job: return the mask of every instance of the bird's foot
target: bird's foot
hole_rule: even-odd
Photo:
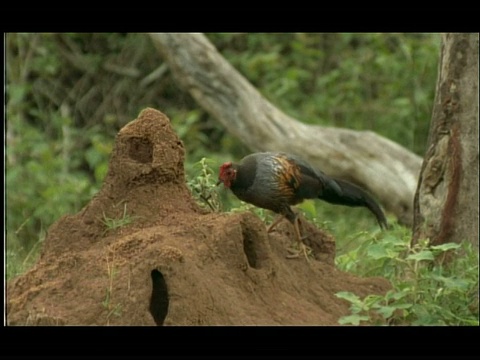
[[[278,224],[283,218],[283,216],[281,215],[279,216],[277,216],[275,220],[267,227],[267,233],[271,233]]]
[[[306,235],[301,238],[302,241],[310,237],[312,234],[311,233],[307,235]]]
[[[310,257],[313,257],[313,252],[311,248],[302,243],[300,245],[300,249],[288,248],[287,247],[287,251],[292,254],[285,257],[288,259],[292,259],[299,258],[302,252],[305,257],[307,261],[310,261]]]

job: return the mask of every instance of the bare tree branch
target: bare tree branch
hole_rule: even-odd
[[[422,159],[399,145],[370,131],[355,131],[342,128],[324,127],[304,124],[286,115],[263,97],[246,79],[227,62],[203,34],[174,34],[156,33],[149,34],[181,86],[191,94],[201,106],[220,122],[228,131],[241,140],[254,151],[272,150],[288,152],[302,156],[318,168],[331,176],[343,178],[359,184],[376,195],[387,210],[394,213],[402,223],[411,224],[413,219],[413,201]]]

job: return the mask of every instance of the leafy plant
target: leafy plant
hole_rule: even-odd
[[[193,164],[203,157],[216,160],[237,159],[251,151],[240,141],[233,136],[205,111],[196,105],[193,98],[179,87],[171,72],[163,70],[165,64],[159,64],[158,53],[147,35],[135,33],[44,34],[34,33],[8,33],[6,37],[6,224],[8,267],[19,269],[32,263],[44,233],[52,223],[62,215],[79,211],[98,190],[105,175],[114,138],[119,129],[148,105],[166,113],[186,146],[187,160],[185,167],[190,179],[196,177]],[[206,34],[222,54],[265,96],[285,112],[309,123],[376,131],[423,155],[434,92],[440,39],[439,34],[309,34],[301,33],[279,34],[218,33]],[[361,211],[317,204],[315,218],[324,222],[339,239],[347,238],[354,222],[354,228],[370,230],[371,219]],[[225,191],[216,190],[224,210],[236,207],[241,204]],[[34,252],[24,261],[32,248]]]
[[[102,221],[106,228],[104,231],[104,234],[109,231],[115,230],[115,229],[123,227],[133,222],[134,218],[128,214],[127,213],[127,205],[128,204],[124,203],[123,213],[121,218],[110,218],[105,215],[105,213],[103,213],[103,217]]]
[[[5,268],[6,276],[7,280],[17,276],[23,273],[31,267],[35,263],[39,256],[39,249],[41,249],[41,246],[45,237],[45,233],[43,232],[39,235],[39,239],[32,247],[27,250],[24,248],[18,248],[18,245],[9,246],[6,251],[5,263],[6,267]]]
[[[339,267],[362,275],[383,275],[391,281],[393,288],[384,295],[369,295],[363,299],[350,292],[338,292],[336,296],[350,302],[351,314],[340,319],[338,323],[358,325],[362,323],[385,324],[440,325],[478,325],[478,255],[467,241],[461,244],[449,243],[437,246],[429,246],[428,241],[424,240],[412,246],[409,236],[397,237],[390,233],[383,239],[372,239],[363,243],[360,247],[337,257],[336,262]],[[450,251],[455,252],[455,258],[446,265],[440,261],[441,255]]]
[[[111,257],[107,254],[106,258],[106,262],[108,278],[108,285],[106,289],[106,293],[105,298],[102,302],[102,306],[107,310],[106,320],[106,324],[109,325],[111,316],[115,316],[119,317],[121,314],[122,305],[118,303],[116,304],[112,303],[113,289],[113,285],[116,274],[117,276],[117,271],[115,261],[115,252],[111,252]]]
[[[208,206],[212,211],[219,212],[222,208],[217,190],[215,174],[210,165],[215,162],[213,160],[203,157],[202,159],[193,165],[195,171],[188,183],[188,185],[199,204],[204,207]]]
[[[371,129],[411,149],[419,154],[423,154],[428,132],[428,125],[435,88],[440,37],[436,34],[384,34],[380,33],[362,34],[340,33],[293,33],[261,34],[236,33],[232,34],[208,34],[221,53],[270,100],[285,112],[305,122],[360,130]]]

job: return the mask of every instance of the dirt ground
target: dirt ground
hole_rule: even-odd
[[[286,259],[287,249],[292,243],[293,229],[287,221],[282,222],[273,233],[267,234],[265,224],[252,213],[230,214],[209,213],[196,204],[185,183],[184,164],[184,146],[171,127],[169,119],[159,111],[148,108],[119,132],[102,189],[78,214],[64,216],[50,227],[40,259],[30,271],[7,283],[7,324],[13,325],[336,325],[340,316],[348,315],[348,303],[334,296],[337,291],[351,291],[360,296],[386,292],[391,285],[383,278],[360,278],[334,268],[335,243],[333,238],[304,221],[305,230],[311,235],[307,244],[313,248],[317,260]],[[103,221],[104,217],[121,219],[125,211],[134,221],[129,225],[108,231]]]

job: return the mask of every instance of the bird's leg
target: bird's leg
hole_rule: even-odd
[[[270,233],[277,224],[278,226],[278,223],[282,220],[284,216],[282,215],[278,215],[277,217],[267,229],[267,233]]]
[[[299,227],[299,221],[298,217],[297,217],[294,222],[293,227],[294,225],[296,239],[299,246],[299,251],[287,256],[287,258],[291,259],[292,258],[298,258],[300,255],[300,251],[304,250],[303,251],[303,253],[307,261],[310,261],[309,256],[309,251],[312,251],[303,243]]]
[[[291,255],[288,255],[287,258],[297,258],[299,257],[300,249],[304,251],[303,252],[307,261],[309,261],[309,252],[311,252],[311,249],[310,249],[303,243],[299,226],[300,219],[298,217],[291,209],[287,209],[290,211],[287,211],[286,215],[285,215],[290,222],[292,222],[295,231],[295,235],[299,248],[299,250]]]

